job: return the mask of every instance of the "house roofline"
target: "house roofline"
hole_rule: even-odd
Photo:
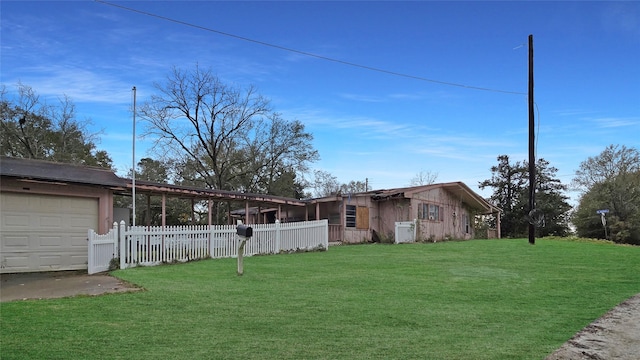
[[[443,188],[450,192],[456,192],[460,193],[464,201],[471,206],[482,211],[486,214],[501,212],[501,209],[493,205],[476,193],[464,183],[459,181],[457,182],[437,183],[410,187],[396,188],[375,190],[348,194],[338,194],[320,198],[310,199],[310,203],[323,202],[329,202],[343,199],[349,197],[370,197],[374,200],[385,200],[395,198],[401,198],[408,197],[412,194],[432,189]]]

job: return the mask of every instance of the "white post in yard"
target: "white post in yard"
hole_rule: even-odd
[[[246,243],[252,236],[253,231],[252,227],[246,225],[238,224],[236,230],[238,235],[241,241],[240,245],[238,249],[237,266],[237,272],[239,276],[243,275],[243,262],[244,248]]]
[[[240,236],[241,243],[238,250],[237,265],[237,274],[240,276],[244,275],[243,274],[243,261],[244,249],[247,239],[248,238]]]
[[[126,258],[128,250],[128,249],[125,242],[125,224],[124,220],[121,220],[119,227],[119,232],[118,232],[120,247],[119,247],[120,269],[125,269],[126,267]]]
[[[275,222],[275,254],[281,253],[280,252],[280,242],[281,238],[280,225],[280,220],[276,219]]]

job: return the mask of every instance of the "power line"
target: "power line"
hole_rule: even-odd
[[[198,29],[241,40],[298,54],[323,60],[363,69],[416,80],[451,86],[460,87],[468,89],[494,92],[519,95],[525,95],[528,93],[474,86],[431,79],[427,78],[398,72],[355,63],[316,54],[274,44],[237,35],[213,29],[199,25],[136,9],[116,4],[101,0],[93,0],[96,2],[129,11],[186,26],[192,27]]]

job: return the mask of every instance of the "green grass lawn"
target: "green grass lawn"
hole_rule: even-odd
[[[370,245],[331,247],[329,251],[245,258],[245,276],[237,277],[235,259],[208,260],[176,265],[118,270],[113,275],[146,288],[143,292],[50,300],[9,302],[1,304],[1,330],[0,359],[403,359],[542,359],[582,328],[622,301],[640,292],[640,247],[628,247],[602,243],[538,239],[534,247],[525,240],[488,240],[402,245]]]

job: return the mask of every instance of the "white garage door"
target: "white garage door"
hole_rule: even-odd
[[[87,229],[98,229],[98,199],[15,193],[4,193],[0,194],[0,273],[87,269]]]

